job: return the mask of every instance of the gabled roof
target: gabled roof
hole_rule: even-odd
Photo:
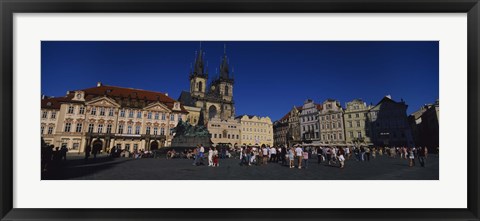
[[[376,107],[380,105],[382,103],[388,102],[391,103],[398,105],[402,105],[407,106],[403,100],[399,102],[397,102],[390,98],[392,97],[388,96],[385,96],[373,107]]]

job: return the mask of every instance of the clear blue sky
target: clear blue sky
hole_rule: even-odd
[[[425,42],[374,42],[359,42],[331,41],[312,42],[256,41],[236,41],[232,42],[208,41],[202,43],[210,75],[215,75],[226,43],[230,65],[234,70],[235,83],[234,88],[234,97],[237,115],[244,114],[268,116],[274,120],[279,119],[295,105],[300,106],[308,97],[319,104],[328,98],[338,99],[344,107],[346,102],[359,98],[374,105],[389,93],[396,102],[403,98],[409,106],[408,115],[427,103],[433,103],[439,96],[439,45],[437,41]],[[182,90],[189,91],[189,81],[188,77],[190,66],[194,61],[195,51],[199,49],[199,42],[176,41],[172,42],[146,42],[142,41],[116,42],[54,42],[42,42],[41,71],[42,94],[53,96],[64,96],[67,90],[73,90],[94,87],[98,81],[110,85],[165,92],[176,100]]]

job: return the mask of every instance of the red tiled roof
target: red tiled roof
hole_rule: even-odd
[[[288,119],[290,114],[289,113],[291,112],[288,113],[279,120],[279,121],[283,121]]]
[[[142,100],[155,101],[159,101],[163,103],[172,103],[176,100],[165,95],[164,93],[144,90],[138,89],[102,85],[102,86],[83,89],[85,93],[85,100],[89,100],[89,95],[93,95],[90,98],[91,99],[98,96],[106,95],[110,97],[116,97],[127,98],[129,97]]]
[[[80,89],[79,91],[84,91],[85,95],[85,101],[89,101],[100,96],[105,96],[113,98],[119,98],[124,99],[128,98],[147,101],[147,105],[150,103],[156,102],[158,101],[166,105],[169,109],[173,109],[174,102],[178,102],[177,101],[161,92],[157,92],[144,90],[140,89],[126,88],[114,86],[101,85],[101,86],[84,89]],[[77,102],[71,100],[74,96],[74,91],[70,91],[66,97],[58,98],[60,102]],[[181,112],[188,113],[188,111],[180,103]],[[42,101],[42,109],[43,107],[43,99]]]
[[[41,100],[41,108],[44,109],[60,109],[61,102],[63,102],[67,100],[65,97],[58,97],[54,98],[46,98]]]

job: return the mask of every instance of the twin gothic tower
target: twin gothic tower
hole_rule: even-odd
[[[190,97],[187,102],[191,105],[200,108],[204,115],[209,120],[214,118],[218,118],[222,120],[226,120],[235,117],[235,112],[233,96],[233,85],[234,83],[233,72],[230,71],[228,60],[225,49],[221,62],[218,75],[213,77],[209,83],[208,67],[205,67],[205,54],[201,47],[196,56],[193,67],[192,67],[189,75],[190,83],[190,89],[189,96],[183,92],[180,101],[186,101],[185,97]]]

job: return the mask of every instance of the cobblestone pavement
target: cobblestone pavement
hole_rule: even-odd
[[[85,162],[81,155],[69,155],[68,160],[43,173],[41,179],[51,179],[62,180],[66,179],[85,180],[439,180],[439,159],[438,155],[430,154],[426,161],[426,167],[421,167],[417,159],[415,167],[408,167],[408,160],[383,156],[363,162],[352,159],[346,161],[345,169],[341,169],[336,165],[329,165],[325,163],[318,164],[316,159],[310,159],[307,169],[290,168],[279,163],[271,163],[259,166],[239,166],[240,159],[220,159],[220,166],[214,168],[206,166],[192,166],[193,160],[156,158],[138,159],[122,158],[110,159],[103,155]]]

